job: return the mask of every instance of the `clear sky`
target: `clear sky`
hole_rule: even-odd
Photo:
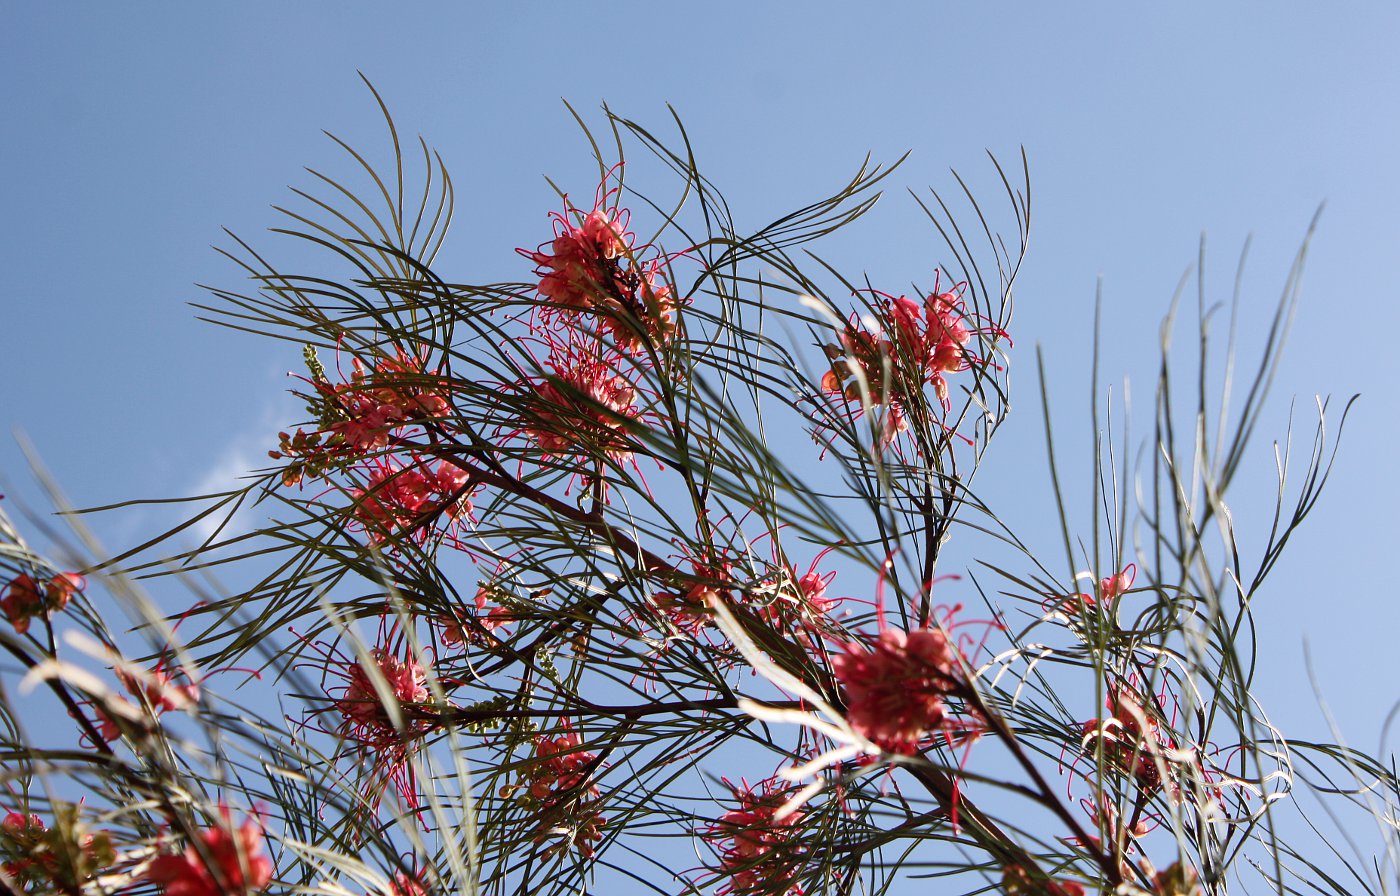
[[[457,280],[527,277],[510,250],[545,238],[552,193],[540,175],[553,174],[587,195],[585,146],[560,98],[587,112],[603,101],[632,118],[664,128],[672,103],[696,141],[702,166],[751,223],[817,196],[871,153],[887,161],[914,150],[895,186],[952,188],[949,167],[986,177],[984,148],[1009,159],[1025,145],[1034,186],[1031,250],[1018,292],[1019,420],[1004,432],[981,481],[1012,523],[1030,528],[1050,508],[1030,360],[1033,345],[1046,349],[1062,433],[1087,426],[1087,352],[1095,286],[1103,278],[1108,379],[1131,373],[1140,408],[1147,408],[1158,319],[1207,232],[1207,282],[1215,298],[1227,299],[1243,239],[1253,233],[1245,319],[1262,327],[1313,212],[1327,202],[1304,281],[1304,301],[1275,398],[1279,423],[1295,395],[1305,424],[1313,395],[1362,393],[1333,482],[1261,607],[1268,677],[1259,695],[1284,727],[1323,736],[1302,656],[1309,644],[1319,681],[1349,737],[1372,749],[1380,718],[1400,696],[1387,662],[1400,619],[1393,585],[1377,562],[1395,549],[1400,477],[1396,469],[1400,227],[1400,68],[1394,59],[1400,7],[1392,3],[888,3],[871,12],[850,3],[477,3],[3,4],[0,14],[0,425],[25,431],[76,504],[89,505],[219,487],[260,459],[298,409],[278,396],[298,359],[295,347],[237,334],[195,321],[196,282],[236,286],[237,271],[208,247],[273,225],[288,184],[307,184],[302,167],[340,164],[323,127],[358,145],[378,145],[380,122],[356,70],[377,84],[404,132],[421,133],[444,155],[458,182],[458,216],[441,266]],[[937,265],[936,241],[911,200],[895,188],[842,261],[898,288]],[[35,500],[22,457],[8,436],[0,442],[0,470],[12,494]],[[100,521],[113,548],[141,534],[152,521],[139,515]],[[1267,437],[1264,432],[1251,476],[1266,496],[1272,472]],[[1237,524],[1267,526],[1266,505],[1237,507]]]

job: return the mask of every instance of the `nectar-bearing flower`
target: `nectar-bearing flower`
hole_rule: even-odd
[[[1082,726],[1082,751],[1089,756],[1094,756],[1100,749],[1110,769],[1133,777],[1146,794],[1155,794],[1164,784],[1162,770],[1165,766],[1170,771],[1167,754],[1175,748],[1174,740],[1163,729],[1157,718],[1149,713],[1140,699],[1130,688],[1120,686],[1109,689],[1108,707],[1113,712],[1109,716],[1085,722]],[[1168,782],[1174,790],[1175,782]]]
[[[0,869],[6,881],[18,884],[23,893],[80,893],[97,876],[117,862],[111,836],[107,831],[89,832],[80,816],[81,806],[65,803],[56,803],[52,806],[54,823],[47,827],[38,815],[10,811],[0,821]]]
[[[154,860],[146,871],[145,879],[162,887],[166,896],[246,896],[264,889],[272,880],[273,868],[272,860],[263,854],[264,835],[260,823],[252,816],[234,829],[229,810],[221,805],[222,822],[197,833],[199,845],[190,844],[182,854],[160,856]]]
[[[369,455],[389,449],[396,434],[411,426],[444,419],[452,410],[446,380],[436,369],[427,369],[426,363],[398,350],[395,356],[377,359],[370,369],[359,357],[353,359],[350,381],[337,384],[330,382],[312,352],[307,361],[313,364],[313,379],[307,380],[315,389],[309,410],[320,418],[319,428],[309,433],[300,428],[293,434],[279,433],[279,449],[267,452],[273,460],[287,459],[291,461],[283,474],[283,485],[290,486],[300,483],[305,476],[324,477],[331,468],[359,463]]]
[[[607,204],[617,191],[601,188],[593,209],[586,214],[566,204],[564,212],[553,212],[555,239],[533,251],[521,248],[517,252],[535,263],[539,294],[555,304],[543,314],[566,328],[576,327],[581,314],[595,315],[597,330],[609,333],[619,350],[628,353],[640,352],[648,341],[655,345],[668,341],[676,329],[675,316],[679,303],[674,289],[666,280],[668,258],[660,255],[650,246],[634,247],[634,236],[627,228],[630,212]]]
[[[888,445],[907,428],[910,409],[926,405],[920,393],[930,386],[945,412],[951,408],[947,375],[972,368],[978,360],[967,348],[974,334],[1004,339],[1006,335],[998,326],[979,324],[964,311],[959,285],[944,293],[936,290],[921,302],[905,297],[877,293],[873,320],[853,313],[839,334],[839,342],[823,347],[832,367],[822,376],[821,389],[829,395],[850,402],[869,402],[884,409],[882,445]]]
[[[529,774],[527,798],[537,811],[536,843],[557,838],[554,850],[573,846],[584,859],[592,858],[603,835],[602,827],[607,821],[601,812],[602,796],[593,778],[600,761],[597,755],[582,748],[582,738],[564,722],[562,731],[553,735],[543,734],[534,739],[534,763]]]
[[[343,731],[353,739],[369,742],[387,737],[396,737],[397,730],[386,709],[369,671],[363,664],[357,662],[349,665],[345,671],[348,682],[334,705],[344,718]],[[403,660],[376,649],[371,654],[373,666],[398,704],[414,704],[426,702],[429,696],[426,684],[426,673],[420,665],[412,660]]]
[[[367,777],[369,803],[376,806],[386,787],[393,787],[406,807],[417,808],[420,798],[414,757],[422,744],[422,737],[438,724],[438,711],[427,685],[429,672],[415,657],[400,655],[402,644],[382,619],[378,645],[365,654],[348,656],[338,647],[322,641],[303,640],[308,653],[316,658],[303,664],[320,671],[326,698],[308,714],[302,725],[342,739],[342,756],[358,764]]]
[[[959,652],[943,630],[926,628],[906,632],[886,626],[873,641],[849,641],[842,645],[844,652],[833,657],[833,670],[846,695],[846,717],[853,729],[888,752],[907,755],[917,754],[923,741],[931,734],[951,729],[946,697],[963,691]]]
[[[66,607],[74,594],[83,590],[86,585],[85,578],[75,573],[60,573],[45,581],[23,574],[15,577],[0,592],[0,611],[13,626],[18,634],[25,634],[34,618],[47,618]]]
[[[713,873],[724,883],[715,891],[720,895],[779,894],[783,896],[801,896],[803,890],[795,884],[803,859],[803,849],[797,836],[803,816],[801,811],[792,811],[779,817],[779,810],[791,797],[786,784],[769,779],[752,788],[745,781],[738,787],[726,780],[738,805],[724,814],[703,832],[704,837],[718,852],[719,862]]]
[[[505,386],[521,400],[513,422],[502,426],[502,437],[520,436],[539,450],[542,460],[554,460],[559,467],[582,459],[575,476],[589,482],[595,473],[587,462],[607,459],[617,464],[631,461],[635,443],[630,431],[646,419],[646,413],[638,407],[639,389],[626,374],[634,369],[626,358],[594,337],[575,331],[563,333],[544,331],[541,336],[549,352],[542,366],[550,374],[533,377]]]

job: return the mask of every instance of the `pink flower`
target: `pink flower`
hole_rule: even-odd
[[[807,572],[799,577],[793,569],[787,569],[777,582],[766,582],[761,594],[755,595],[766,601],[760,613],[779,633],[790,636],[809,647],[815,647],[814,634],[819,636],[832,630],[828,615],[838,604],[840,600],[826,597],[828,587],[836,576],[836,572],[820,573],[817,568],[822,558],[832,549],[828,548],[819,554],[809,567]]]
[[[366,488],[353,491],[356,517],[369,529],[371,539],[380,540],[396,530],[409,530],[416,539],[425,540],[429,534],[428,523],[437,512],[445,514],[450,522],[470,517],[473,509],[471,499],[479,486],[468,488],[470,477],[466,471],[447,461],[441,461],[434,467],[421,460],[411,466],[401,467],[391,461],[381,461],[372,468]]]
[[[712,622],[711,601],[722,599],[722,592],[728,592],[732,585],[732,563],[727,558],[716,561],[701,561],[691,558],[690,563],[694,576],[694,581],[680,580],[676,582],[676,590],[656,593],[652,597],[652,604],[662,612],[677,631],[695,637]]]
[[[0,599],[0,610],[19,634],[27,633],[32,618],[48,617],[66,607],[73,594],[86,588],[86,579],[75,573],[61,573],[53,577],[45,584],[26,574],[19,575],[6,586]]]
[[[848,642],[842,645],[846,653],[833,657],[834,674],[845,690],[847,707],[846,717],[854,730],[888,752],[909,755],[917,753],[924,738],[933,733],[949,729],[946,697],[962,691],[962,674],[959,668],[959,654],[942,630],[923,628],[908,633],[894,628],[884,628],[872,643]]]
[[[491,588],[483,586],[478,589],[474,601],[476,612],[473,617],[474,625],[463,616],[460,610],[455,610],[452,615],[438,619],[442,627],[441,641],[444,645],[453,646],[466,645],[491,646],[495,639],[494,632],[514,621],[511,613],[507,608],[497,605],[486,611],[487,604],[492,592]],[[479,630],[484,630],[486,637],[479,634]]]
[[[567,317],[571,325],[581,312],[598,315],[600,329],[610,332],[619,348],[629,353],[641,350],[647,341],[662,343],[675,331],[674,317],[678,304],[673,288],[664,282],[666,258],[655,256],[650,247],[633,247],[634,235],[627,230],[628,211],[606,205],[614,192],[600,187],[594,208],[587,215],[566,203],[564,212],[553,212],[555,239],[533,251],[520,248],[517,252],[535,263],[539,294],[555,303],[555,308],[546,310],[546,318],[553,312]]]
[[[565,457],[599,452],[619,463],[631,458],[631,441],[626,435],[627,424],[641,414],[635,405],[636,392],[630,383],[609,364],[601,360],[570,358],[571,364],[562,359],[550,359],[555,377],[531,382],[529,386],[538,402],[521,430],[548,456]]]
[[[562,732],[555,735],[538,735],[535,740],[535,762],[530,777],[528,795],[538,806],[539,829],[536,843],[554,837],[563,838],[559,848],[572,845],[585,860],[594,856],[597,842],[603,838],[602,826],[607,822],[600,810],[601,794],[592,777],[600,761],[595,754],[581,749],[583,739],[569,728],[565,720]]]
[[[921,303],[903,296],[894,297],[881,293],[875,305],[876,329],[868,329],[858,315],[853,314],[836,343],[824,347],[832,366],[821,380],[821,390],[849,401],[862,401],[861,380],[865,383],[872,404],[885,407],[883,443],[887,445],[908,426],[908,410],[920,402],[919,393],[929,385],[946,411],[951,407],[946,375],[971,368],[977,360],[966,348],[975,332],[1003,338],[1006,334],[994,325],[972,326],[961,305],[960,286],[943,293],[936,290]]]
[[[162,886],[167,896],[241,896],[261,890],[272,880],[273,868],[271,860],[262,854],[264,836],[260,823],[251,815],[235,831],[228,808],[221,805],[222,823],[197,833],[199,848],[192,844],[180,855],[162,855],[153,861],[146,872],[145,879]]]
[[[1161,768],[1165,764],[1164,751],[1175,747],[1174,741],[1162,728],[1156,717],[1148,713],[1136,693],[1129,686],[1110,687],[1108,705],[1112,712],[1110,716],[1085,722],[1082,727],[1083,753],[1091,757],[1097,754],[1100,742],[1105,760],[1117,771],[1132,775],[1145,793],[1154,794],[1163,786]],[[1156,700],[1160,708],[1163,697]]]
[[[53,806],[54,824],[48,828],[37,815],[8,812],[0,821],[0,868],[9,882],[17,882],[25,893],[78,893],[88,890],[84,885],[117,862],[110,834],[104,830],[89,834],[80,817],[80,806],[56,802]]]
[[[400,871],[395,874],[388,884],[386,896],[427,896],[427,890],[417,875]]]
[[[268,452],[272,460],[287,458],[293,461],[283,473],[283,485],[297,485],[306,474],[322,477],[331,467],[363,459],[368,453],[383,451],[391,446],[396,431],[410,425],[447,416],[451,411],[446,382],[435,370],[426,370],[426,361],[414,360],[400,349],[394,358],[380,358],[371,372],[359,358],[353,359],[350,381],[332,385],[321,372],[309,383],[316,389],[312,411],[320,407],[321,428],[309,434],[299,428],[295,434],[279,433],[279,449]]]
[[[726,883],[716,891],[719,895],[779,894],[801,896],[802,890],[796,883],[804,851],[797,836],[802,813],[794,810],[778,821],[775,816],[788,798],[784,785],[768,778],[756,790],[745,782],[739,787],[727,782],[740,806],[727,812],[704,832],[703,837],[718,850],[720,862],[717,873]]]
[[[1135,579],[1136,571],[1136,564],[1130,564],[1115,575],[1102,579],[1099,585],[1099,590],[1101,598],[1106,601],[1111,601],[1119,596],[1131,587]]]
[[[585,311],[606,298],[617,273],[616,261],[630,250],[631,234],[626,231],[627,212],[621,210],[603,208],[601,196],[598,205],[585,216],[567,205],[564,213],[552,213],[556,234],[553,240],[533,252],[522,249],[516,251],[535,262],[540,278],[539,293],[561,305]],[[570,213],[582,219],[577,227],[569,221]],[[551,247],[549,252],[544,251],[545,245]]]
[[[387,738],[397,739],[398,733],[386,710],[369,671],[357,661],[344,670],[348,680],[334,706],[345,719],[343,729],[349,738],[367,744]],[[429,696],[426,684],[426,674],[420,665],[411,660],[401,660],[377,649],[370,653],[378,673],[398,704],[414,704],[427,702]]]
[[[322,641],[303,640],[304,645],[316,658],[303,664],[319,669],[328,700],[310,712],[303,724],[344,740],[344,755],[353,759],[365,771],[371,805],[377,805],[386,785],[394,787],[407,809],[418,808],[420,796],[412,757],[421,746],[422,739],[436,724],[436,711],[427,685],[428,671],[413,658],[403,658],[395,653],[402,648],[402,637],[396,635],[397,623],[391,623],[383,617],[377,646],[363,659],[344,655],[339,648]],[[377,680],[387,692],[383,697],[376,685]],[[311,717],[324,720],[312,727]]]

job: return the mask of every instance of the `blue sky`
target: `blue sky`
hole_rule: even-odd
[[[1254,235],[1246,283],[1246,319],[1262,327],[1313,212],[1326,201],[1284,374],[1274,390],[1279,425],[1292,396],[1306,413],[1314,394],[1362,393],[1332,485],[1267,594],[1263,699],[1280,723],[1322,736],[1302,653],[1309,643],[1318,680],[1347,734],[1368,748],[1398,691],[1384,671],[1400,616],[1380,558],[1393,555],[1400,481],[1393,458],[1400,427],[1396,412],[1400,174],[1400,69],[1393,58],[1400,11],[1395,4],[1052,4],[890,3],[871,13],[848,3],[567,4],[410,4],[247,3],[216,5],[6,4],[0,11],[0,262],[0,425],[25,431],[74,502],[84,505],[193,492],[257,463],[298,408],[280,397],[296,348],[199,323],[186,303],[203,299],[195,283],[236,284],[237,272],[208,247],[277,223],[269,204],[287,201],[286,185],[308,183],[301,167],[339,164],[323,127],[358,145],[377,144],[380,122],[356,70],[374,80],[404,132],[421,132],[445,157],[458,183],[458,214],[442,265],[462,280],[525,277],[510,249],[540,242],[553,201],[544,173],[588,191],[586,148],[560,98],[587,112],[603,101],[631,118],[664,127],[672,103],[695,139],[703,168],[751,222],[788,209],[851,173],[867,151],[886,161],[913,150],[895,186],[952,188],[949,167],[986,179],[985,149],[1010,159],[1025,145],[1034,182],[1032,245],[1018,293],[1019,412],[981,477],[1011,521],[1032,528],[1049,506],[1029,349],[1045,347],[1061,429],[1087,439],[1087,357],[1095,286],[1103,282],[1107,380],[1130,374],[1140,406],[1147,407],[1157,323],[1206,232],[1209,289],[1226,300],[1244,238]],[[898,288],[939,262],[932,232],[897,188],[839,260]],[[19,452],[8,436],[0,442],[0,471],[12,495],[38,501]],[[98,523],[115,548],[152,525],[140,515]],[[1265,433],[1250,477],[1263,496],[1273,473]],[[1264,505],[1238,507],[1237,522],[1267,524]]]

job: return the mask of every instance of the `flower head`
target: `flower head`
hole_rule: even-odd
[[[235,830],[228,807],[220,806],[222,822],[195,834],[195,840],[181,854],[160,856],[150,864],[145,879],[162,886],[167,896],[241,896],[262,890],[272,880],[273,868],[271,860],[262,854],[264,837],[261,825],[255,816],[250,816]]]
[[[1005,338],[1003,330],[989,324],[978,326],[964,311],[959,287],[940,293],[936,285],[934,292],[921,301],[878,293],[872,322],[853,314],[839,335],[839,342],[824,347],[832,368],[821,378],[822,391],[850,402],[861,402],[867,394],[870,404],[884,407],[883,444],[888,445],[907,427],[910,408],[922,405],[921,392],[929,386],[945,410],[952,408],[946,376],[973,367],[978,359],[967,350],[974,333]]]
[[[794,811],[779,817],[779,810],[790,797],[786,785],[769,778],[753,788],[744,781],[740,787],[727,781],[738,804],[703,832],[703,837],[715,847],[719,855],[719,866],[715,873],[726,882],[716,891],[721,895],[778,894],[800,896],[802,890],[796,883],[803,857],[803,850],[796,836],[803,813]]]
[[[27,632],[32,619],[42,617],[46,618],[66,607],[72,596],[86,587],[85,578],[75,573],[59,573],[45,582],[23,573],[10,581],[0,593],[0,611],[20,635]]]
[[[675,331],[675,316],[679,303],[674,288],[666,282],[666,257],[658,255],[650,246],[634,247],[634,234],[628,230],[629,212],[609,204],[617,192],[600,186],[593,210],[585,213],[565,203],[565,211],[553,213],[555,237],[535,250],[516,250],[535,263],[539,294],[554,303],[545,316],[557,316],[567,328],[576,325],[579,314],[595,314],[599,329],[610,333],[618,349],[629,353],[641,351],[647,342],[658,344],[668,340]]]
[[[631,459],[631,439],[626,435],[629,424],[641,414],[636,406],[637,390],[620,372],[615,359],[589,352],[574,341],[553,346],[549,360],[552,376],[527,380],[521,387],[532,399],[530,412],[521,422],[520,431],[548,457],[566,458],[605,455],[617,463]]]
[[[427,524],[439,515],[446,517],[449,534],[459,526],[462,518],[470,519],[473,510],[472,497],[480,487],[470,485],[470,475],[460,467],[445,460],[433,465],[421,460],[410,466],[402,467],[391,461],[383,460],[371,467],[366,488],[353,491],[355,516],[369,531],[370,539],[381,540],[396,531],[408,531],[415,540],[427,540],[432,527]]]
[[[79,806],[56,802],[53,807],[54,825],[50,828],[36,815],[10,811],[0,821],[0,868],[8,880],[18,883],[25,893],[79,892],[83,885],[116,861],[110,835],[105,830],[89,834],[79,816]]]
[[[1133,776],[1145,793],[1154,794],[1163,787],[1162,769],[1167,763],[1165,752],[1175,748],[1175,743],[1159,722],[1157,717],[1149,712],[1131,687],[1121,685],[1110,689],[1107,703],[1111,715],[1084,723],[1082,727],[1083,753],[1092,756],[1100,749],[1111,769]],[[1158,698],[1159,709],[1163,698]]]
[[[378,645],[363,656],[346,656],[339,648],[321,641],[304,641],[305,646],[318,657],[313,664],[321,673],[327,700],[302,723],[310,727],[310,718],[321,719],[315,728],[345,741],[344,755],[353,758],[367,775],[371,785],[372,803],[376,805],[385,785],[392,785],[407,808],[417,808],[420,799],[417,778],[412,758],[421,745],[422,737],[436,725],[434,707],[427,684],[428,672],[413,656],[401,657],[401,649],[389,646],[396,641],[383,620]]]
[[[332,383],[313,354],[307,357],[314,376],[308,381],[316,390],[309,409],[319,417],[319,428],[309,433],[299,428],[294,435],[279,433],[279,448],[268,453],[273,460],[288,458],[292,461],[283,473],[283,485],[296,485],[308,474],[322,478],[330,468],[363,461],[369,454],[389,449],[397,430],[447,416],[451,411],[446,380],[434,369],[429,371],[425,359],[414,359],[399,349],[395,356],[376,359],[371,369],[359,358],[353,358],[349,381]]]
[[[926,736],[949,728],[947,696],[963,691],[960,655],[943,630],[924,628],[908,632],[886,627],[872,642],[851,641],[843,644],[844,652],[833,658],[834,673],[846,692],[847,719],[855,730],[888,752],[909,755],[917,753]]]
[[[496,641],[495,631],[508,625],[514,620],[511,611],[504,606],[496,605],[487,610],[488,602],[497,591],[491,587],[483,584],[478,590],[474,599],[475,613],[467,613],[455,607],[448,616],[438,618],[441,628],[440,639],[444,645],[451,646],[475,645],[491,647]]]
[[[353,663],[345,670],[348,681],[334,705],[344,718],[344,731],[354,739],[363,741],[379,739],[389,732],[396,732],[396,728],[390,717],[369,670],[362,663]],[[426,674],[421,666],[412,660],[401,660],[376,648],[370,655],[376,672],[399,704],[413,704],[427,701]]]
[[[584,859],[591,858],[603,836],[602,827],[607,821],[601,813],[601,793],[592,776],[601,762],[594,753],[582,749],[582,739],[564,721],[560,732],[538,735],[534,741],[534,763],[529,774],[527,794],[538,810],[537,843],[552,838],[561,838],[560,849],[572,845]]]

